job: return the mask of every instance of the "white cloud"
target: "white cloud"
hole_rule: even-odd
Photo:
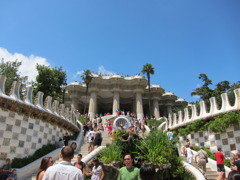
[[[197,83],[196,88],[200,88],[201,86],[202,85],[198,84]]]
[[[79,71],[75,74],[73,75],[73,79],[77,79],[78,77],[82,77],[80,76],[82,75],[84,71],[82,70],[80,71]]]
[[[22,55],[24,54],[17,53],[11,54],[13,53],[8,52],[8,50],[0,47],[0,59],[4,59],[4,62],[9,61],[13,61],[17,60],[22,62],[22,64],[19,68],[19,72],[21,76],[28,76],[28,80],[29,82],[33,80],[34,82],[38,73],[36,68],[36,64],[47,65],[45,66],[51,65],[47,62],[46,58],[41,57],[33,55],[30,55],[29,57]]]
[[[200,100],[200,96],[198,95],[193,95],[192,98],[199,100]]]
[[[101,73],[103,75],[112,75],[117,73],[115,73],[105,69],[104,66],[103,67],[102,65],[98,67],[98,73],[100,74]]]

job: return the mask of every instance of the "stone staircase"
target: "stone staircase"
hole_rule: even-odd
[[[74,157],[71,162],[73,163],[77,161],[77,156],[79,153],[82,154],[83,158],[88,155],[88,146],[87,137],[84,137],[79,151],[75,153]],[[106,145],[111,143],[111,139],[112,138],[108,137],[108,132],[106,129],[102,134],[103,140],[101,145],[103,146],[107,146]],[[36,173],[38,172],[36,172],[31,175],[33,176],[26,179],[27,180],[36,180]],[[56,160],[54,164],[57,164],[63,160],[60,158],[57,160]]]
[[[218,174],[216,170],[216,167],[214,168],[209,165],[209,163],[207,163],[206,168],[206,176],[205,176],[207,180],[216,180],[218,176]],[[197,165],[197,162],[196,164],[194,159],[193,158],[192,165],[193,166],[198,169],[199,169]],[[186,162],[187,162],[187,160],[185,156],[181,156],[182,160]]]

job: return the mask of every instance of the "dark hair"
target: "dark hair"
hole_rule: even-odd
[[[69,159],[69,160],[73,158],[74,156],[74,152],[73,148],[69,146],[64,146],[66,147],[62,148],[61,152],[63,160],[64,159]]]
[[[98,158],[94,158],[92,161],[96,163],[95,165],[96,169],[100,164],[99,159]]]
[[[140,169],[140,174],[141,180],[151,180],[149,179],[153,180],[156,180],[156,172],[154,166],[151,164],[144,164]]]
[[[217,150],[220,151],[221,151],[221,147],[218,147]]]
[[[133,154],[129,153],[127,154],[126,154],[122,157],[125,158],[125,156],[129,155],[131,158],[131,159],[135,159],[134,158]]]
[[[82,159],[82,154],[78,154],[78,157],[79,155]]]
[[[39,174],[43,171],[46,171],[48,167],[49,160],[53,158],[51,157],[44,157],[41,161],[40,168],[39,166],[39,171],[38,171],[36,179],[38,179]]]
[[[237,170],[233,170],[229,173],[228,178],[230,180],[240,180],[240,176],[238,171]]]

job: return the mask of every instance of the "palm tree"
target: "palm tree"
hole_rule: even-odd
[[[86,109],[87,97],[89,85],[93,78],[91,74],[91,71],[88,69],[83,71],[83,75],[81,75],[81,77],[83,81],[86,85],[86,98],[84,106],[84,113],[85,115]]]
[[[151,106],[150,91],[150,74],[154,75],[152,74],[154,74],[154,67],[152,67],[152,64],[146,63],[143,67],[141,73],[148,75],[147,76],[148,84],[148,94],[149,108],[149,118],[151,118]]]

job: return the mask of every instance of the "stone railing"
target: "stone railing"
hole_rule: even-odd
[[[62,137],[66,133],[70,134],[79,133],[81,129],[81,124],[76,122],[80,114],[75,113],[74,107],[70,108],[65,108],[64,103],[59,106],[59,102],[55,100],[52,103],[52,97],[48,96],[43,103],[43,92],[38,92],[34,101],[34,103],[32,94],[33,92],[33,87],[27,87],[23,98],[20,97],[20,89],[21,83],[16,81],[12,85],[9,95],[5,94],[5,85],[6,77],[0,75],[0,144],[1,148],[0,161],[0,166],[4,163],[4,159],[8,158],[12,159],[15,157],[24,157],[33,154],[36,150],[49,143],[54,144],[58,142],[60,137]]]
[[[189,116],[189,112],[187,107],[184,110],[184,116],[182,111],[179,111],[177,115],[175,112],[172,116],[170,113],[168,119],[164,124],[160,125],[165,129],[166,129],[170,128],[172,130],[185,126],[197,120],[202,120],[210,118],[216,116],[221,113],[225,113],[231,111],[236,111],[240,109],[240,88],[234,90],[235,98],[235,102],[233,106],[230,105],[228,97],[228,94],[226,93],[221,94],[222,104],[221,108],[218,108],[218,105],[215,97],[211,97],[210,100],[210,110],[211,111],[207,112],[206,105],[204,101],[200,101],[200,112],[198,112],[196,105],[196,104],[191,105],[191,116]]]

